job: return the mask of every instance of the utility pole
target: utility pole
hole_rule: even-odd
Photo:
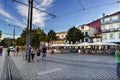
[[[29,51],[29,24],[30,14],[29,16],[30,10],[30,5],[28,5],[28,18],[27,23],[26,36],[26,61],[28,59]]]
[[[13,47],[15,47],[15,27],[14,25],[13,34]]]
[[[13,39],[12,44],[13,42],[12,46],[15,47],[15,27],[19,27],[21,26],[11,25],[13,24],[8,24],[8,26],[13,26]]]
[[[32,39],[32,20],[33,8],[33,0],[28,0],[29,6],[29,20],[28,18],[29,22],[28,20],[29,24],[28,22],[29,32],[29,51],[28,62],[32,61],[30,59],[31,51]]]

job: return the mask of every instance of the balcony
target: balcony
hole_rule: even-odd
[[[115,32],[120,31],[120,27],[116,28],[106,29],[102,30],[103,33],[111,32]]]
[[[102,25],[106,24],[117,23],[115,22],[120,22],[120,19],[115,19],[115,20],[103,21],[101,23]]]

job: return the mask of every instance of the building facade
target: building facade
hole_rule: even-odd
[[[116,43],[120,43],[120,11],[115,13],[114,13],[110,15],[104,16],[103,17],[102,19],[101,17],[101,24],[102,38],[102,42],[109,42]]]
[[[97,31],[96,28],[91,27],[87,25],[81,25],[77,27],[77,28],[81,30],[81,31],[84,35],[84,39],[80,41],[83,42],[93,42],[93,39],[92,38],[96,32]]]
[[[61,32],[56,32],[56,36],[59,38],[57,40],[53,41],[53,44],[65,44],[66,43],[66,39],[67,31],[63,31]]]

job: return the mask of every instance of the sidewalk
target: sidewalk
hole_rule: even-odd
[[[104,56],[88,55],[72,54],[73,53],[67,54],[48,54],[47,57],[47,61],[45,62],[42,61],[38,62],[35,58],[34,62],[30,62],[29,64],[26,60],[23,60],[23,53],[22,53],[17,56],[15,56],[11,55],[12,58],[16,65],[20,71],[21,75],[23,76],[25,80],[116,80],[116,65],[114,60],[114,56]]]
[[[2,57],[1,55],[0,58],[0,78],[1,80],[1,75],[3,67],[4,61],[5,61],[5,57],[6,49],[3,49]]]

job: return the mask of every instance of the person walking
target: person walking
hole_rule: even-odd
[[[41,52],[38,48],[37,50],[37,61],[40,61],[40,54]]]
[[[19,52],[19,46],[17,46],[16,50],[17,52],[17,56]]]
[[[45,60],[46,60],[46,56],[47,50],[46,46],[44,45],[42,49],[42,61]]]
[[[34,61],[35,49],[31,49],[31,55],[32,61]]]
[[[2,56],[3,47],[1,45],[0,48],[0,56]]]
[[[119,80],[120,80],[120,45],[119,45],[116,47],[115,58],[117,65],[117,76]]]
[[[11,51],[9,46],[7,49],[8,57],[10,55],[10,51]]]

